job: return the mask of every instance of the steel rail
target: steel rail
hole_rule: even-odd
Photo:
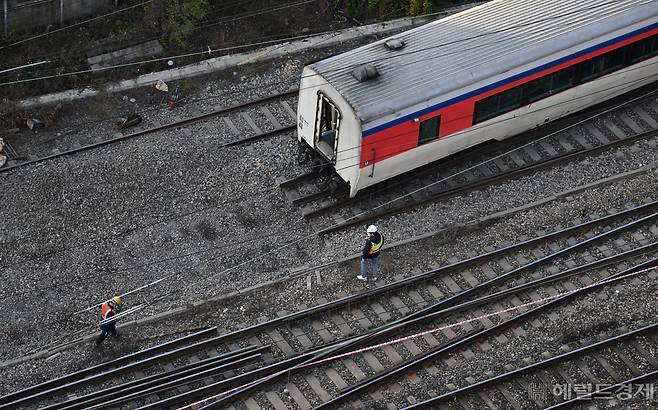
[[[576,405],[585,400],[590,400],[603,393],[618,389],[626,385],[638,384],[648,382],[652,380],[658,379],[658,370],[654,370],[643,375],[638,376],[609,386],[584,395],[580,395],[577,397],[570,400],[564,401],[552,406],[546,408],[543,410],[552,410],[559,409]]]
[[[654,219],[658,219],[658,212],[657,212],[609,230],[580,242],[562,249],[512,270],[482,283],[474,287],[449,297],[436,304],[410,315],[410,320],[415,316],[421,316],[427,313],[447,307],[456,301],[463,298],[477,293],[482,290],[497,284],[517,274],[539,266],[558,257],[569,253],[579,248],[613,235]]]
[[[614,215],[609,215],[552,233],[516,244],[454,264],[443,267],[375,289],[371,291],[345,298],[275,319],[227,334],[215,337],[202,343],[213,344],[218,343],[277,324],[289,322],[311,315],[336,308],[342,305],[353,303],[382,293],[389,292],[394,289],[410,285],[418,281],[426,280],[438,274],[452,271],[506,252],[512,251],[531,244],[569,233],[573,231],[621,217],[627,217],[636,213],[642,213],[658,205],[658,201],[639,206]]]
[[[292,205],[297,206],[310,202],[314,200],[323,198],[331,194],[332,190],[330,188],[326,188],[314,193],[305,196],[301,196],[294,199],[291,202]]]
[[[553,365],[553,364],[576,358],[589,353],[626,340],[632,338],[658,331],[658,322],[652,324],[585,346],[521,368],[466,386],[450,392],[404,408],[403,410],[419,409],[424,408],[436,408],[437,404],[444,403],[460,395],[466,394],[502,381]]]
[[[263,132],[258,134],[240,139],[219,145],[223,148],[237,146],[243,144],[271,137],[280,133],[292,130],[296,128],[296,124],[286,126],[282,126],[270,131]]]
[[[252,346],[245,348],[223,354],[173,369],[173,370],[149,376],[134,380],[58,403],[53,404],[43,408],[43,410],[86,408],[101,401],[106,402],[119,396],[124,397],[136,391],[143,391],[154,386],[160,386],[173,380],[180,382],[186,377],[190,375],[198,375],[202,372],[208,369],[215,369],[219,366],[223,366],[235,364],[246,358],[254,359],[252,357],[270,348],[268,346],[259,347]]]
[[[200,349],[213,344],[216,338],[213,338],[152,356],[149,356],[145,359],[118,367],[104,372],[93,374],[81,379],[77,379],[66,384],[55,386],[46,390],[42,390],[30,395],[18,398],[12,402],[0,405],[0,409],[7,407],[13,407],[21,403],[31,402],[44,396],[50,396],[54,394],[68,389],[99,380],[107,379],[108,377],[133,369],[151,365],[163,359],[174,357]]]
[[[225,402],[233,400],[236,397],[258,388],[261,384],[266,384],[281,377],[283,371],[287,369],[293,369],[298,366],[302,366],[306,363],[311,362],[321,353],[332,349],[336,345],[344,345],[350,343],[357,336],[340,341],[334,342],[322,347],[287,360],[292,365],[280,366],[281,362],[271,365],[273,371],[264,371],[259,374],[257,378],[252,377],[250,383],[234,391],[230,391],[224,394],[220,394],[221,398],[197,409],[200,410],[214,409],[222,406]],[[137,410],[144,410],[147,408],[141,408]],[[291,375],[290,370],[286,374]]]
[[[621,218],[627,217],[653,209],[658,207],[658,201],[653,201],[613,215],[608,215],[541,236],[527,240],[455,263],[441,267],[406,278],[399,281],[393,282],[359,294],[349,296],[297,312],[275,319],[288,322],[295,321],[304,317],[333,309],[344,305],[362,301],[377,295],[382,294],[422,281],[430,279],[440,274],[447,273],[473,265],[482,261],[526,247],[568,234],[589,227]]]
[[[175,396],[139,407],[138,410],[157,409],[161,409],[208,394],[215,394],[217,390],[226,389],[233,386],[251,382],[288,368],[293,367],[313,356],[315,353],[307,353],[279,362],[224,380],[219,381]]]
[[[392,210],[387,206],[383,211],[372,213],[366,210],[366,214],[348,218],[346,221],[317,231],[318,236],[369,222],[375,219],[398,214],[415,209],[416,207],[429,202],[433,202],[453,197],[463,193],[471,191],[495,184],[497,182],[515,177],[522,176],[545,168],[549,168],[557,163],[574,160],[584,156],[591,155],[621,145],[633,143],[639,140],[653,137],[658,135],[658,130],[654,130],[611,142],[600,146],[587,149],[581,149],[565,154],[530,164],[505,172],[480,179],[464,185],[448,189],[444,191],[419,200],[414,200],[412,203],[394,207],[390,203]],[[399,201],[404,203],[404,197],[400,197]]]
[[[213,327],[151,348],[146,349],[94,366],[54,379],[11,393],[0,398],[0,408],[8,407],[14,403],[21,403],[27,401],[31,398],[36,398],[54,389],[60,389],[72,384],[93,374],[104,371],[110,368],[122,365],[131,361],[150,356],[156,353],[161,352],[174,347],[206,337],[217,332],[217,328]]]
[[[354,303],[407,286],[421,281],[428,280],[437,275],[451,272],[500,255],[553,238],[557,237],[598,224],[644,212],[658,206],[658,201],[633,208],[617,214],[604,216],[595,220],[589,221],[558,231],[534,238],[452,264],[435,269],[358,294],[350,296],[313,307],[268,321],[215,337],[207,341],[210,345],[223,342],[276,325],[293,322],[302,318],[338,308],[342,306]]]
[[[433,318],[436,316],[442,316],[451,313],[462,311],[471,306],[475,306],[526,290],[567,278],[571,277],[575,275],[610,266],[636,256],[648,254],[658,250],[658,241],[650,244],[599,260],[580,266],[579,266],[525,283],[509,288],[475,299],[469,300],[454,306],[447,307],[439,311],[435,312],[414,320],[420,324],[424,320]],[[408,324],[413,325],[413,321]]]
[[[429,164],[401,175],[397,178],[384,181],[374,187],[364,188],[356,198],[346,198],[316,209],[303,212],[303,217],[307,219],[326,213],[337,207],[348,205],[373,195],[389,190],[394,187],[405,185],[418,178],[437,171],[439,166],[436,162],[441,161],[441,166],[450,167],[457,166],[474,157],[481,155],[491,156],[490,152],[492,144],[503,146],[496,150],[506,149],[517,144],[526,144],[529,138],[540,138],[559,131],[563,128],[567,129],[591,116],[600,115],[615,105],[616,98],[601,103],[596,106],[559,119],[535,129],[529,130],[505,140],[496,142],[488,141]]]
[[[468,342],[476,340],[513,325],[515,323],[531,315],[538,313],[555,305],[569,300],[577,294],[586,293],[608,283],[600,283],[567,295],[546,303],[519,315],[502,322],[489,329],[477,329],[459,339],[458,343],[452,343],[448,342],[443,348],[435,349],[400,364],[384,374],[376,376],[373,378],[364,380],[367,386],[356,385],[355,387],[349,387],[344,391],[350,395],[378,384],[387,379],[422,365],[426,362],[442,354],[457,351],[465,346]],[[647,262],[613,275],[607,279],[612,279],[618,277],[656,265],[658,262],[658,258]],[[215,409],[226,405],[237,397],[244,392],[240,391],[231,395],[219,399],[211,406],[202,407],[204,410],[209,409]],[[340,398],[340,397],[325,403],[315,408],[333,408],[347,397]],[[313,364],[312,363],[328,357],[334,356],[343,352],[335,352],[329,356],[317,357],[306,362]],[[296,369],[291,369],[286,375],[294,373]],[[298,366],[302,368],[305,363]],[[251,390],[255,386],[249,386]],[[352,393],[350,389],[356,390]]]
[[[474,293],[477,288],[479,292],[484,287],[492,286],[509,277],[513,274],[537,266],[558,256],[605,237],[658,217],[658,212],[595,236],[577,244],[573,245],[519,268],[483,283],[471,289],[467,290],[421,310],[376,328],[352,339],[352,341],[338,345],[334,348],[326,350],[303,363],[299,367],[291,369],[288,374],[296,373],[307,364],[316,362],[358,348],[395,333],[399,333],[407,324],[428,314],[433,313],[460,298]],[[215,403],[219,406],[225,405],[246,392],[241,390],[221,398]],[[260,381],[249,388],[254,389],[256,384],[263,384],[271,381],[269,379]]]
[[[547,262],[561,255],[572,251],[580,247],[613,234],[630,228],[636,225],[658,217],[658,212],[600,234],[581,242],[560,250],[551,254],[482,283],[474,287],[449,297],[439,302],[390,323],[381,326],[363,335],[360,339],[356,340],[350,345],[343,349],[354,349],[400,331],[409,325],[415,323],[416,319],[422,320],[423,317],[427,315],[448,307],[459,300],[472,295],[501,282],[514,275]],[[337,349],[330,354],[336,355],[346,351]]]
[[[241,103],[200,115],[163,125],[143,130],[113,138],[81,147],[38,158],[31,160],[0,168],[0,174],[11,170],[57,158],[89,150],[129,139],[164,130],[173,129],[210,118],[219,115],[225,114],[257,104],[292,95],[298,92],[298,88],[294,88],[289,91],[275,94],[245,103]]]
[[[281,189],[286,189],[293,185],[315,177],[319,174],[317,170],[311,170],[313,171],[308,171],[294,177],[286,179],[282,178],[277,181],[278,184]]]
[[[527,289],[532,288],[580,273],[601,268],[623,261],[627,258],[651,252],[658,250],[658,242],[652,244],[582,266],[574,268],[507,289],[496,293],[465,302],[455,306],[449,307],[438,312],[428,314],[409,322],[407,326],[415,324],[422,325],[431,320],[436,320],[467,309],[473,306],[479,306],[483,304]],[[342,390],[340,395],[316,408],[317,409],[334,405],[347,401],[352,396],[399,375],[428,360],[431,355],[448,352],[453,350],[452,341],[434,348],[420,356],[408,359],[379,374],[363,380]],[[479,334],[486,329],[477,330]],[[486,336],[485,332],[478,336]]]
[[[143,388],[139,387],[131,389],[132,393],[107,401],[102,402],[90,407],[81,407],[75,406],[74,408],[89,410],[106,408],[109,406],[113,406],[142,397],[149,395],[167,391],[170,389],[193,383],[208,377],[214,377],[224,372],[241,367],[254,361],[260,359],[262,355],[258,353],[244,355],[233,361],[209,368],[197,373],[192,374],[182,378],[171,380],[165,383]]]
[[[274,326],[296,321],[305,317],[333,310],[343,306],[355,303],[411,285],[417,282],[428,280],[440,274],[449,273],[498,256],[538,243],[565,235],[589,227],[621,218],[629,217],[636,214],[650,211],[658,206],[658,200],[632,208],[616,214],[605,216],[538,237],[529,239],[518,243],[455,263],[438,268],[372,289],[371,290],[332,301],[260,323],[256,324],[218,336],[212,339],[214,343],[224,342]]]
[[[320,313],[333,310],[343,306],[363,301],[378,295],[388,293],[394,290],[422,281],[428,280],[438,275],[464,268],[485,260],[554,238],[585,228],[623,217],[627,217],[650,210],[658,206],[658,200],[615,214],[602,217],[595,220],[589,221],[558,231],[534,238],[452,264],[435,269],[375,288],[371,290],[339,299],[320,305],[312,307],[238,330],[218,337],[225,341],[281,324],[293,322],[308,316],[316,315]]]
[[[278,377],[277,373],[295,366],[302,362],[306,361],[321,352],[331,348],[336,345],[348,343],[353,339],[348,337],[348,339],[332,342],[324,346],[303,353],[299,355],[285,360],[281,362],[274,363],[263,368],[248,372],[241,375],[206,386],[200,388],[194,391],[188,392],[150,405],[145,407],[140,407],[139,410],[144,410],[150,408],[155,408],[164,407],[189,400],[192,398],[215,393],[219,389],[225,389],[233,386],[247,383],[247,385],[238,390],[241,394],[255,388],[264,380],[272,380]],[[230,390],[226,395],[233,394]]]

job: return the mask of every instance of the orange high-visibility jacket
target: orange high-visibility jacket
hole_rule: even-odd
[[[102,304],[101,309],[101,315],[102,319],[107,319],[110,312],[112,312],[112,307],[108,304],[110,303],[106,302]]]

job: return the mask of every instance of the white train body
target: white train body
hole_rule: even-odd
[[[658,77],[658,2],[651,0],[624,0],[613,2],[594,0],[496,0],[403,33],[312,64],[304,68],[300,86],[298,110],[298,137],[333,164],[336,172],[350,187],[350,196],[367,187],[490,139],[501,140],[655,81]]]

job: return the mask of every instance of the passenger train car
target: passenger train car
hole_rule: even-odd
[[[495,0],[397,35],[305,66],[301,79],[298,108],[298,138],[330,162],[339,176],[349,184],[350,196],[367,187],[490,139],[503,139],[655,81],[658,73],[658,0]]]

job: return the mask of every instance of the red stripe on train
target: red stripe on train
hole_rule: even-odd
[[[441,115],[441,121],[439,133],[439,138],[429,143],[435,142],[446,136],[466,129],[472,126],[472,119],[475,101],[505,90],[521,85],[534,79],[574,65],[602,54],[654,35],[658,33],[658,28],[644,33],[574,59],[491,90],[439,110],[420,116],[417,121],[409,121],[396,125],[373,134],[362,140],[360,168],[366,167],[417,147],[420,122],[437,115]]]

